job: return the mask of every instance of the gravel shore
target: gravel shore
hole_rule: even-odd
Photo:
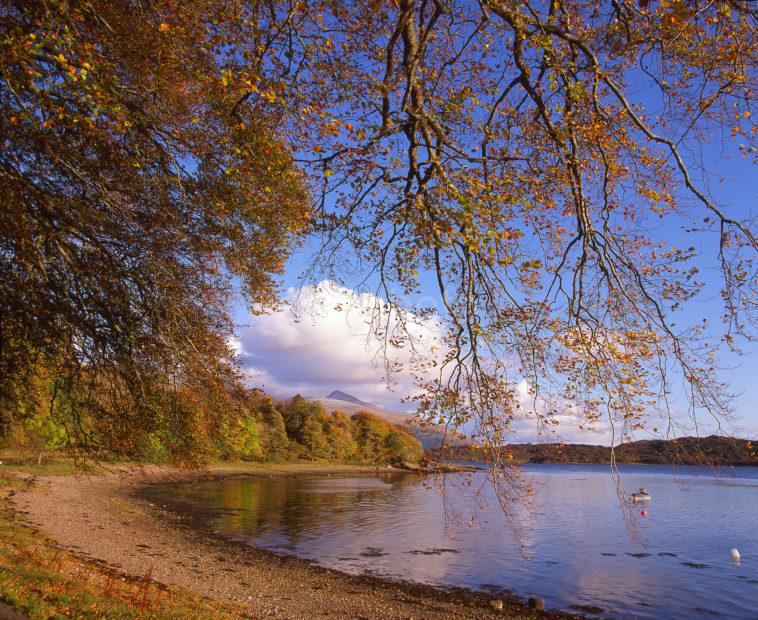
[[[175,518],[135,496],[144,485],[159,482],[239,475],[289,476],[302,474],[368,472],[369,468],[285,467],[255,471],[230,468],[214,468],[200,472],[155,468],[121,471],[102,476],[52,477],[38,478],[31,490],[16,495],[13,499],[20,515],[31,525],[77,555],[136,577],[148,577],[163,584],[181,586],[209,597],[238,605],[241,616],[291,618],[401,618],[405,619],[502,618],[566,618],[564,614],[535,612],[516,599],[505,598],[503,609],[499,611],[490,608],[493,596],[461,590],[445,591],[422,585],[401,583],[368,576],[355,576],[313,566],[307,562],[233,544],[182,526]]]

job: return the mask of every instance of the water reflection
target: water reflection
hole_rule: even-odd
[[[152,499],[189,515],[227,537],[242,543],[294,554],[346,572],[364,572],[441,585],[459,585],[482,589],[509,588],[524,596],[536,593],[546,598],[550,606],[568,609],[573,605],[604,608],[607,614],[628,617],[709,617],[712,611],[733,618],[755,618],[758,594],[758,469],[741,469],[732,484],[722,484],[706,471],[682,467],[676,480],[666,468],[626,466],[621,477],[626,488],[652,486],[654,498],[645,508],[647,518],[638,518],[640,541],[631,538],[619,508],[616,490],[607,468],[600,466],[541,466],[528,469],[527,475],[541,482],[532,514],[515,504],[514,513],[520,536],[508,527],[482,474],[447,476],[444,495],[428,480],[412,474],[251,479],[151,488]],[[743,560],[740,565],[732,564],[730,550],[739,547]],[[474,527],[467,527],[474,511],[480,516]],[[483,489],[474,501],[472,489]]]

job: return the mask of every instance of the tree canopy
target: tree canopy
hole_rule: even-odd
[[[412,332],[401,325],[438,311],[448,328],[436,368],[421,367],[421,412],[455,426],[473,421],[483,442],[502,443],[515,417],[530,410],[546,425],[570,410],[590,426],[606,418],[623,434],[640,427],[650,412],[661,411],[673,427],[685,412],[722,419],[730,415],[729,397],[718,376],[718,351],[753,339],[756,314],[756,224],[747,204],[723,204],[708,190],[718,177],[707,169],[707,141],[731,156],[756,161],[756,129],[753,112],[758,76],[758,7],[744,0],[685,1],[615,1],[401,0],[382,2],[299,2],[250,6],[244,53],[256,58],[261,77],[254,90],[244,89],[245,71],[234,72],[245,100],[266,97],[273,103],[315,195],[314,217],[322,248],[309,275],[367,287],[389,302],[374,323],[390,345],[412,346]],[[437,309],[398,310],[432,277],[441,303]],[[716,297],[720,311],[681,314],[689,302]],[[688,405],[669,401],[676,391],[685,392]],[[396,330],[387,330],[393,310],[399,317]],[[516,388],[523,378],[528,384],[526,399]]]
[[[224,14],[222,2],[50,2],[7,2],[0,11],[0,118],[0,193],[0,422],[29,413],[29,409],[66,402],[67,431],[83,445],[97,436],[104,446],[130,452],[162,415],[178,428],[192,426],[174,401],[181,388],[190,386],[213,409],[212,396],[225,398],[236,380],[227,341],[232,332],[227,307],[234,277],[252,303],[271,305],[277,297],[274,275],[281,272],[295,236],[306,224],[308,207],[302,180],[265,110],[235,107],[236,96],[228,91],[221,61],[237,21]],[[30,393],[32,380],[45,367],[52,378],[43,395]]]
[[[418,360],[421,414],[455,426],[473,421],[480,440],[499,445],[525,405],[516,384],[526,378],[533,413],[547,424],[569,409],[590,425],[607,416],[625,432],[637,428],[652,409],[672,416],[672,382],[681,380],[693,415],[706,410],[718,420],[729,414],[729,401],[716,373],[718,350],[752,338],[756,312],[755,231],[746,209],[720,202],[711,193],[700,144],[712,138],[755,162],[757,132],[752,115],[758,77],[758,9],[750,1],[386,0],[353,3],[335,0],[156,2],[17,1],[2,8],[2,116],[0,254],[0,417],[14,411],[34,364],[59,365],[64,376],[88,381],[109,399],[88,397],[89,407],[126,425],[153,417],[118,413],[148,407],[153,383],[223,383],[229,372],[227,303],[232,278],[238,277],[250,302],[273,303],[276,274],[309,216],[320,250],[307,277],[327,277],[349,286],[372,286],[399,318],[396,330],[382,332],[392,346],[414,346],[405,322],[429,317],[429,307],[398,311],[430,275],[435,284],[446,329],[440,360]],[[708,287],[720,298],[722,325],[679,322],[679,308],[703,297]],[[381,332],[388,317],[378,314],[374,326]]]

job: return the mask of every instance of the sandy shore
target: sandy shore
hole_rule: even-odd
[[[295,475],[299,474],[365,472],[370,468],[285,467],[255,472],[225,468],[212,468],[206,472],[190,472],[159,468],[126,471],[93,477],[40,477],[30,491],[19,493],[13,498],[21,518],[77,555],[137,577],[149,576],[160,583],[181,586],[206,596],[239,605],[241,616],[292,618],[427,618],[432,619],[504,617],[519,618],[567,617],[562,614],[534,612],[515,599],[504,599],[503,611],[495,611],[489,606],[493,596],[459,590],[443,591],[422,585],[398,583],[367,576],[354,576],[313,566],[306,562],[232,544],[182,526],[170,515],[134,496],[143,485],[159,482],[234,475]]]

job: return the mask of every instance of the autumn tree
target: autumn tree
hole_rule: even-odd
[[[342,461],[355,459],[358,447],[352,433],[351,422],[348,416],[344,413],[340,411],[333,411],[322,424],[325,432],[330,457]]]
[[[303,441],[303,436],[304,428],[309,419],[313,419],[320,424],[322,420],[326,417],[326,413],[322,405],[317,401],[310,401],[298,394],[284,404],[282,411],[288,436],[295,441]]]
[[[263,402],[260,411],[262,424],[261,425],[261,444],[264,455],[270,460],[278,461],[286,459],[289,455],[290,447],[290,443],[286,432],[285,423],[282,414],[274,405],[272,401],[269,399]]]
[[[324,432],[324,428],[322,421],[324,417],[311,414],[306,419],[300,432],[300,440],[305,448],[309,458],[324,458],[328,456],[328,447],[327,438]]]
[[[282,414],[287,432],[288,436],[294,439],[299,437],[300,431],[310,413],[311,403],[299,394],[297,394],[284,404]]]
[[[239,33],[237,18],[223,2],[38,1],[5,1],[0,17],[0,426],[49,403],[31,390],[41,362],[56,379],[56,397],[68,397],[73,407],[65,427],[71,441],[82,447],[132,452],[155,430],[159,416],[179,430],[188,425],[187,400],[179,396],[182,389],[192,389],[195,398],[219,394],[238,383],[227,343],[232,327],[227,310],[233,280],[259,309],[275,302],[276,280],[308,213],[303,183],[265,105],[238,105],[239,90],[229,84],[225,60]]]
[[[655,411],[675,433],[679,418],[671,394],[685,393],[690,418],[728,419],[731,404],[718,376],[718,352],[752,339],[756,314],[755,223],[743,205],[721,204],[710,190],[713,174],[704,167],[703,146],[710,138],[731,155],[755,161],[757,149],[753,112],[758,76],[758,6],[745,0],[682,1],[485,0],[308,1],[242,5],[247,30],[234,77],[241,91],[240,109],[266,99],[276,112],[316,197],[314,211],[320,249],[307,276],[373,291],[386,302],[373,316],[373,326],[390,347],[413,347],[412,323],[438,312],[446,327],[438,359],[413,364],[424,389],[420,410],[428,420],[470,428],[488,446],[504,443],[517,416],[533,414],[544,427],[569,412],[590,427],[609,419],[619,437],[632,433]],[[440,308],[405,307],[430,278],[435,284]],[[721,299],[721,322],[697,317],[697,301],[710,296]],[[255,67],[255,88],[245,88],[248,67]]]

